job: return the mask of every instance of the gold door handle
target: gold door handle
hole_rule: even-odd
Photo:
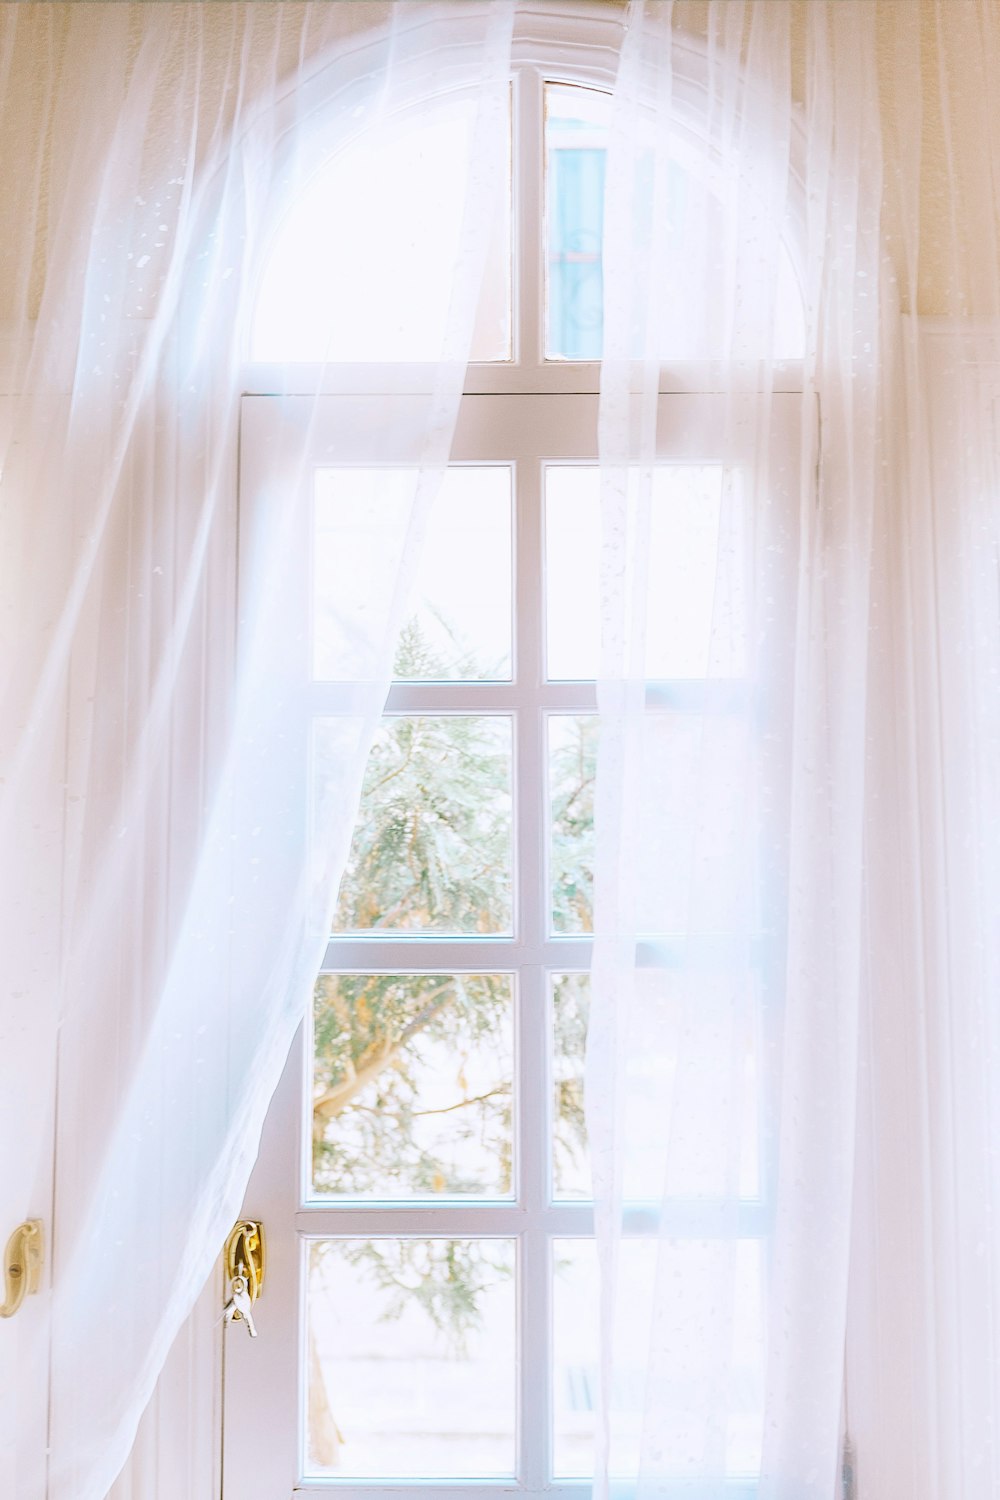
[[[263,1227],[258,1221],[243,1220],[236,1225],[227,1242],[225,1253],[226,1280],[229,1293],[224,1310],[224,1319],[227,1325],[234,1321],[243,1321],[252,1339],[257,1335],[252,1309],[262,1290],[265,1267],[265,1253]]]
[[[17,1227],[8,1240],[4,1254],[4,1281],[5,1299],[0,1308],[0,1318],[8,1318],[14,1315],[22,1305],[25,1296],[38,1292],[43,1255],[42,1220],[28,1220]]]

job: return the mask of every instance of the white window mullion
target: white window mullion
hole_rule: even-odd
[[[592,1208],[587,1202],[564,1202],[535,1213],[512,1203],[470,1203],[456,1202],[440,1204],[424,1202],[413,1206],[366,1204],[335,1206],[317,1203],[293,1213],[292,1218],[299,1233],[317,1237],[335,1237],[348,1231],[359,1238],[405,1233],[424,1238],[439,1234],[458,1237],[512,1237],[528,1229],[538,1229],[556,1236],[571,1236],[592,1233]],[[448,1225],[441,1227],[446,1216]]]
[[[514,226],[515,263],[514,268],[515,307],[517,311],[515,355],[521,367],[536,368],[543,363],[544,317],[544,252],[543,239],[544,195],[542,143],[543,107],[543,80],[535,69],[523,68],[516,78],[514,102],[514,191],[515,195]]]
[[[517,716],[516,747],[517,922],[519,942],[523,945],[518,990],[518,1104],[519,1200],[529,1222],[521,1240],[518,1310],[519,1375],[518,1456],[520,1479],[531,1493],[543,1488],[549,1475],[549,1328],[551,1319],[547,1270],[548,1246],[544,1217],[548,1196],[547,1036],[544,969],[536,962],[546,935],[545,786],[544,727],[537,696],[543,672],[543,584],[540,545],[540,471],[536,456],[522,456],[516,469],[515,659],[520,710]]]

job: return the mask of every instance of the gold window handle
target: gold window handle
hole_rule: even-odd
[[[9,1318],[19,1310],[26,1295],[38,1292],[43,1256],[42,1220],[27,1220],[17,1227],[8,1240],[4,1254],[4,1301],[0,1308],[0,1318]]]
[[[257,1334],[252,1309],[262,1291],[265,1266],[264,1236],[262,1225],[257,1221],[243,1220],[236,1225],[227,1242],[225,1254],[226,1281],[229,1294],[224,1310],[224,1320],[227,1325],[234,1321],[242,1321],[253,1339]]]

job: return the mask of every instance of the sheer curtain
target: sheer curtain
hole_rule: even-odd
[[[896,346],[898,412],[891,458],[894,488],[891,528],[876,550],[876,577],[885,620],[874,652],[872,699],[892,713],[872,753],[866,844],[872,852],[867,922],[872,984],[863,1017],[847,1406],[860,1494],[959,1495],[984,1500],[1000,1485],[997,1372],[1000,1350],[998,1196],[1000,1192],[1000,1039],[997,1004],[1000,975],[1000,737],[1000,482],[997,399],[1000,394],[1000,202],[997,189],[1000,135],[994,102],[1000,76],[1000,18],[994,5],[976,1],[879,12],[887,155],[898,167],[887,179],[885,226],[905,312]]]
[[[84,5],[3,7],[0,58],[10,191],[5,196],[10,365],[3,407],[3,782],[0,919],[7,974],[0,1070],[5,1148],[0,1158],[0,1223],[41,1216],[51,1237],[52,1287],[2,1330],[0,1490],[21,1500],[101,1500],[124,1461],[160,1368],[236,1217],[267,1104],[317,970],[353,818],[369,737],[381,709],[423,513],[447,453],[472,330],[503,136],[496,123],[506,99],[512,6]],[[292,596],[301,523],[292,506],[302,437],[286,443],[285,474],[247,537],[236,594],[238,402],[254,294],[276,216],[317,166],[317,148],[377,125],[431,80],[467,98],[463,226],[453,245],[452,290],[431,344],[424,445],[407,522],[386,544],[364,619],[355,712],[316,760],[298,733],[306,687]],[[46,1491],[44,1406],[51,1407]]]
[[[598,794],[596,945],[588,1110],[597,1166],[598,1233],[605,1274],[601,1474],[639,1476],[639,1494],[712,1493],[723,1480],[765,1497],[838,1494],[842,1441],[849,1494],[934,1497],[995,1495],[998,1481],[998,1091],[1000,632],[998,129],[1000,30],[991,0],[687,5],[631,5],[608,175],[608,353],[602,383],[605,650]],[[729,472],[713,490],[714,591],[693,682],[656,681],[663,581],[654,564],[664,510],[684,497],[653,465],[677,452],[670,404],[655,401],[662,362],[668,391],[692,380],[670,364],[693,357],[723,416],[704,452]],[[805,298],[806,337],[801,382],[780,362],[778,234],[792,250]],[[790,465],[781,438],[783,391],[794,385],[799,451]]]
[[[601,388],[603,643],[596,820],[595,956],[587,1086],[602,1276],[602,1401],[597,1494],[618,1476],[637,1478],[639,1495],[733,1493],[830,1500],[837,1481],[854,1160],[858,1028],[867,971],[862,939],[871,551],[886,514],[883,333],[897,325],[881,242],[882,155],[874,5],[721,3],[700,7],[630,4],[608,164],[606,345]],[[696,567],[665,576],[663,556],[691,534]],[[797,348],[785,255],[795,264],[805,313]],[[664,652],[661,638],[678,619],[689,638],[686,654]]]

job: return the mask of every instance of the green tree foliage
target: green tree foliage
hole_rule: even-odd
[[[590,717],[560,716],[550,719],[549,739],[550,751],[549,779],[551,802],[551,868],[554,930],[559,933],[582,933],[592,931],[594,783],[596,763],[596,720]]]
[[[507,1195],[512,1184],[512,983],[508,975],[321,975],[315,991],[313,1177],[316,1192],[373,1198]],[[505,718],[463,715],[387,718],[370,755],[359,816],[334,921],[338,930],[477,935],[511,931],[512,834],[510,722]],[[502,1271],[487,1242],[359,1242],[350,1252],[389,1295],[389,1316],[415,1296],[434,1323],[458,1342],[475,1322],[481,1290]],[[552,751],[553,925],[558,932],[590,929],[593,730],[591,719],[563,719]],[[582,1060],[586,1027],[585,1000],[578,977],[556,1008],[556,1159],[579,1163],[583,1153]],[[415,627],[405,633],[396,669],[399,677],[433,678],[435,664]],[[439,1075],[434,1109],[421,1099],[421,1082],[432,1069]],[[441,1069],[447,1072],[448,1101],[441,1104]]]
[[[510,721],[505,718],[461,715],[407,716],[388,719],[378,734],[369,759],[359,817],[340,894],[334,926],[340,930],[375,930],[481,935],[511,930],[511,766]]]
[[[511,1186],[511,984],[508,976],[323,975],[317,984],[314,1007],[314,1184],[319,1191],[385,1198],[507,1194]],[[432,1110],[420,1096],[420,1077],[446,1057],[453,1090],[449,1102]],[[466,1076],[471,1052],[496,1054],[494,1080],[486,1089],[470,1090]]]
[[[589,1010],[589,975],[576,973],[557,976],[553,989],[553,997],[554,1187],[559,1196],[589,1196],[584,1104],[583,1073]]]
[[[409,1304],[416,1302],[434,1326],[460,1351],[467,1336],[479,1327],[481,1297],[498,1281],[511,1276],[513,1268],[507,1243],[488,1240],[408,1239],[360,1242],[350,1257],[355,1264],[364,1265],[385,1298],[385,1319],[398,1319]]]

